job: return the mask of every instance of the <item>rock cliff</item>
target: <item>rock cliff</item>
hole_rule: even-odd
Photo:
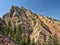
[[[49,17],[48,16],[44,16],[37,14],[33,13],[32,11],[28,10],[23,7],[21,7],[11,6],[10,11],[5,14],[2,19],[5,23],[6,24],[8,24],[9,21],[11,23],[11,27],[10,28],[14,30],[15,25],[16,26],[19,26],[21,28],[22,32],[30,36],[31,41],[33,41],[34,40],[37,44],[39,42],[43,44],[44,43],[47,41],[48,41],[48,40],[55,32],[60,38],[60,24],[59,26],[60,22],[60,21],[57,20]]]

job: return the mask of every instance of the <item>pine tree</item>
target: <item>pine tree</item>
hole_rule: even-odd
[[[4,34],[10,37],[11,33],[11,28],[10,30],[11,24],[11,22],[9,20],[8,25],[7,23],[4,27]]]
[[[55,33],[52,37],[52,41],[51,39],[52,43],[52,45],[59,45],[59,40],[57,39],[57,35]]]
[[[7,35],[8,37],[9,33],[9,29],[7,25],[5,25],[4,30],[5,35]]]
[[[0,31],[3,32],[4,31],[3,28],[4,28],[2,24],[0,22]]]
[[[26,45],[26,41],[25,43],[26,39],[26,35],[23,35],[21,38],[20,45]]]
[[[44,45],[60,45],[59,42],[59,41],[56,34],[55,34],[53,35],[52,36],[52,40],[50,37],[49,41]]]

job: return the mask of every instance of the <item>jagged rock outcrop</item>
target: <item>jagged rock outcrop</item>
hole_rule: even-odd
[[[30,35],[30,38],[32,42],[34,40],[37,44],[39,42],[43,44],[44,43],[47,41],[48,41],[49,37],[51,37],[51,34],[52,36],[55,32],[59,37],[60,35],[60,25],[59,25],[56,23],[54,23],[59,21],[55,21],[55,20],[51,18],[46,16],[42,16],[34,13],[29,10],[28,10],[23,7],[20,8],[15,6],[12,6],[10,10],[10,12],[9,12],[2,17],[4,18],[2,18],[5,22],[5,24],[8,24],[8,22],[11,22],[11,27],[10,28],[14,30],[14,27],[19,25],[21,28],[22,32],[28,35]]]

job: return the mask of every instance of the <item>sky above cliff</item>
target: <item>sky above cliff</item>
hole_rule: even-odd
[[[21,7],[20,6],[26,7],[25,8],[30,10],[34,12],[35,13],[42,14],[40,15],[47,16],[51,16],[53,18],[59,19],[60,21],[60,0],[0,0],[0,17],[1,17],[6,13],[8,12],[11,6],[12,5]]]

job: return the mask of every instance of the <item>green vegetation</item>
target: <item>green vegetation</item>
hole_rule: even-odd
[[[50,40],[44,45],[60,45],[60,43],[58,39],[57,40],[57,35],[55,34],[51,37],[53,38],[48,39]]]
[[[3,32],[3,28],[4,28],[2,24],[0,22],[0,31]]]
[[[8,24],[4,26],[1,24],[0,23],[0,28],[1,30],[0,31],[4,33],[6,36],[10,37],[14,40],[20,45],[32,45],[30,40],[30,36],[25,34],[23,35],[22,36],[22,31],[20,27],[21,26],[15,26],[14,30],[11,30],[10,26],[11,28],[11,25],[10,20]]]
[[[8,24],[4,26],[0,23],[0,31],[2,32],[9,37],[10,37],[14,40],[20,45],[42,45],[38,43],[38,44],[33,41],[31,43],[30,38],[30,36],[25,34],[22,35],[22,31],[20,27],[21,26],[15,26],[14,30],[12,30],[10,29],[11,25],[10,20]],[[43,45],[60,45],[59,43],[60,43],[56,36],[56,34],[54,34],[51,39],[50,37],[49,40]]]

